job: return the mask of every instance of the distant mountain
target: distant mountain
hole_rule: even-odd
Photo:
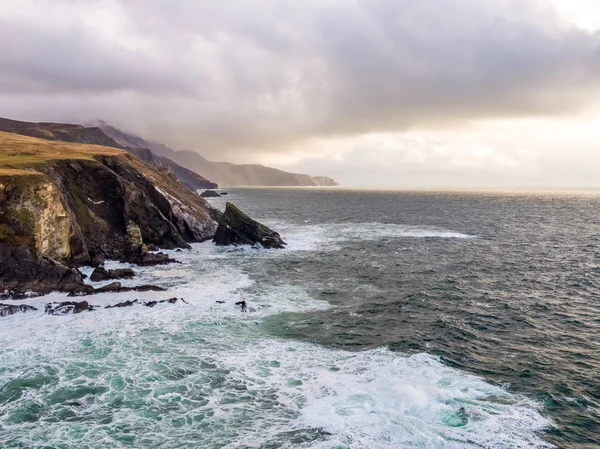
[[[37,123],[18,121],[4,118],[0,118],[0,131],[40,138],[50,140],[54,140],[75,143],[81,143],[122,148],[114,140],[109,137],[98,127],[85,127],[81,125],[74,124],[48,123],[45,122]]]
[[[227,186],[340,186],[339,182],[331,178],[323,176],[314,176],[286,172],[281,170],[255,164],[238,165],[226,162],[213,162],[192,151],[176,151],[162,144],[147,141],[140,137],[126,133],[104,122],[99,121],[93,123],[107,135],[123,147],[130,147],[147,148],[156,154],[170,159],[217,183],[222,187]]]
[[[119,148],[128,150],[159,170],[171,172],[183,183],[194,190],[201,189],[209,189],[218,188],[217,184],[208,180],[191,170],[184,168],[175,162],[148,149],[142,145],[144,141],[139,141],[140,145],[123,145],[108,136],[97,126],[89,127],[73,124],[49,123],[33,123],[0,118],[0,132],[6,132],[51,140],[99,145]]]

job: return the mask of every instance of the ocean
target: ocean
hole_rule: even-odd
[[[600,440],[600,193],[426,192],[304,188],[236,189],[210,202],[222,209],[228,200],[281,233],[289,248],[282,250],[216,248],[209,241],[172,255],[183,263],[142,269],[127,285],[151,283],[169,287],[169,292],[104,294],[88,298],[91,304],[106,305],[132,299],[184,298],[188,303],[100,310],[69,316],[44,316],[43,304],[65,298],[61,293],[22,301],[38,307],[39,311],[0,318],[0,448],[179,448],[452,449],[599,448]],[[246,300],[247,313],[234,303]]]

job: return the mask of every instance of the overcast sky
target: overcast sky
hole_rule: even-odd
[[[83,122],[100,118],[121,128],[178,149],[194,150],[213,160],[271,165],[288,170],[335,177],[347,185],[451,186],[600,186],[600,0],[589,0],[168,0],[9,0],[0,10],[0,115],[21,120]]]

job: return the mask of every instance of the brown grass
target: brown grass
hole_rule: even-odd
[[[126,154],[123,150],[95,145],[80,144],[46,140],[4,132],[0,132],[0,174],[23,175],[33,173],[22,169],[29,168],[36,168],[50,161],[73,159],[84,160],[93,160],[95,156],[108,156]],[[10,174],[5,170],[13,170]]]
[[[35,171],[19,169],[14,169],[0,168],[0,176],[18,176],[16,175],[22,176],[31,175],[38,176],[43,174]]]

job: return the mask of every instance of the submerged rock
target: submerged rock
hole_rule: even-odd
[[[133,278],[135,274],[132,269],[127,268],[123,269],[117,269],[111,270],[107,269],[103,266],[98,266],[93,272],[90,277],[90,281],[97,282],[106,280],[117,279],[129,279]]]
[[[249,306],[246,301],[242,300],[235,303],[235,305],[240,307],[241,312],[254,312],[257,310],[254,308]]]
[[[143,305],[147,307],[153,307],[158,304],[163,303],[167,303],[174,304],[180,301],[187,304],[187,300],[186,302],[183,298],[179,298],[173,297],[175,298],[165,299],[167,300],[154,301],[144,302]]]
[[[138,302],[137,298],[136,300],[130,300],[116,304],[111,306],[107,306],[105,307],[106,309],[117,308],[121,308],[133,306],[133,305],[138,303]]]
[[[32,306],[22,304],[16,305],[8,304],[4,304],[0,303],[0,317],[4,317],[18,313],[22,313],[32,311],[37,311],[38,309]]]
[[[78,302],[71,301],[48,303],[45,307],[45,314],[55,315],[76,314],[86,311],[90,311],[94,310],[94,306],[91,306],[86,300]]]
[[[143,285],[131,287],[123,287],[120,282],[113,282],[98,288],[94,289],[93,287],[89,286],[84,290],[72,293],[67,296],[86,296],[109,292],[112,293],[119,293],[135,291],[140,292],[145,292],[152,291],[161,292],[166,290],[165,288],[153,285]]]
[[[222,195],[217,192],[212,190],[206,190],[200,194],[200,196],[206,198],[215,197],[219,197]]]
[[[275,248],[279,249],[283,248],[286,244],[281,238],[279,234],[266,226],[254,220],[248,216],[233,204],[228,202],[226,205],[226,209],[220,220],[213,242],[219,246],[234,245],[254,245],[259,244],[264,248]]]
[[[130,307],[137,304],[140,304],[147,307],[153,307],[158,304],[163,303],[167,303],[174,304],[180,301],[187,303],[183,298],[175,298],[177,297],[158,301],[157,300],[145,302],[140,303],[138,299],[125,301],[111,306],[106,306],[105,309]]]

